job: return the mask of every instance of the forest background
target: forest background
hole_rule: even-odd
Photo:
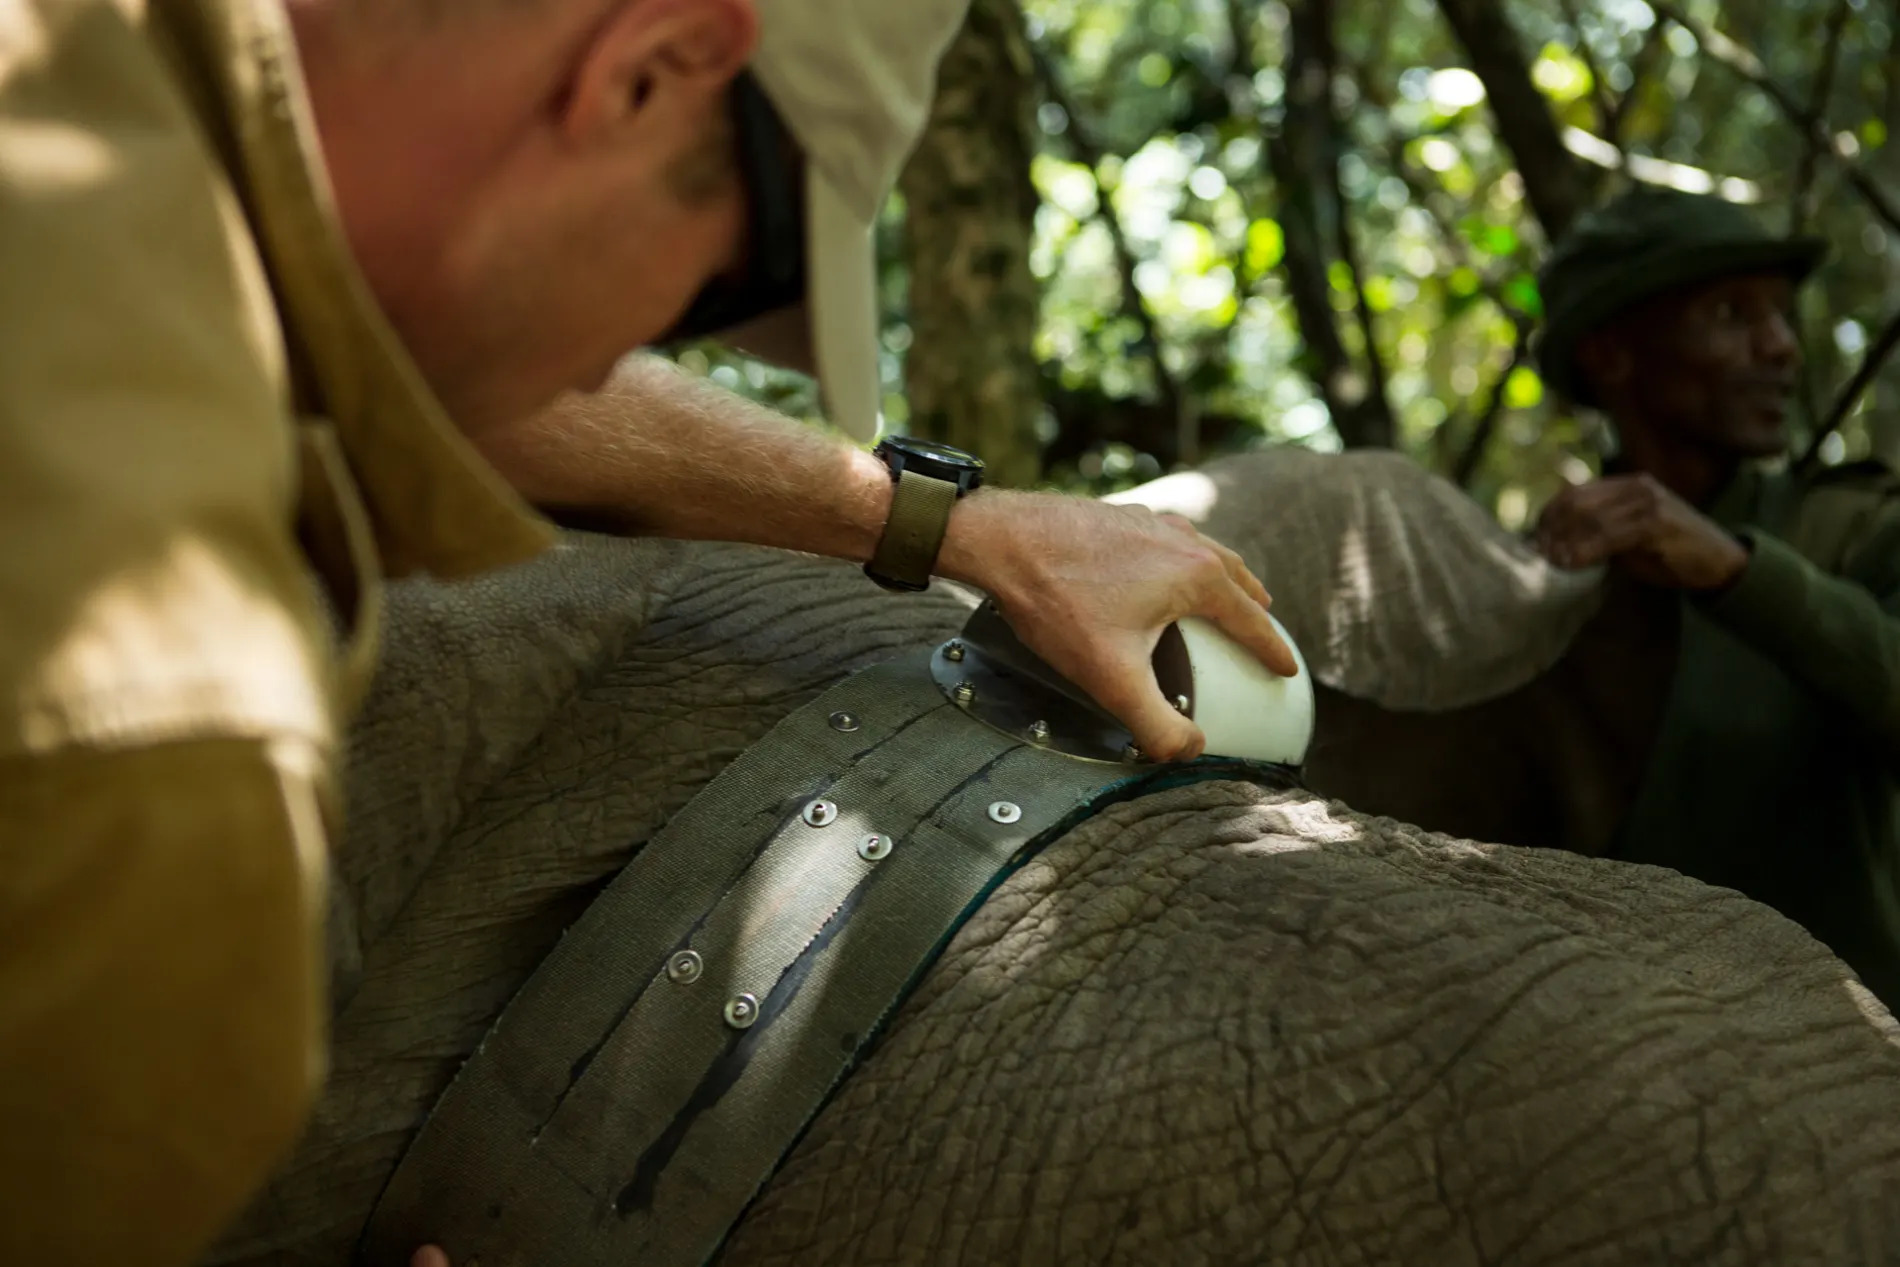
[[[1900,2],[1864,0],[977,0],[943,67],[933,120],[880,225],[886,427],[980,452],[996,484],[1107,492],[1246,446],[1393,447],[1463,486],[1510,530],[1522,529],[1560,485],[1590,477],[1611,447],[1601,420],[1544,387],[1531,351],[1541,308],[1534,274],[1554,238],[1582,211],[1637,181],[1715,194],[1751,205],[1774,231],[1823,234],[1834,254],[1801,299],[1798,325],[1806,353],[1794,458],[1818,463],[1900,453],[1900,196],[1888,193],[1900,171]],[[798,417],[816,416],[813,384],[706,343],[676,352],[683,365]]]

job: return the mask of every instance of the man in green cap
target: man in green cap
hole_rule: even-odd
[[[1793,293],[1826,254],[1820,240],[1770,237],[1746,210],[1716,198],[1642,187],[1580,220],[1556,249],[1541,276],[1548,318],[1538,355],[1550,383],[1611,419],[1620,448],[1601,479],[1565,490],[1542,513],[1535,536],[1547,558],[1572,569],[1610,563],[1609,593],[1594,630],[1615,629],[1629,653],[1621,689],[1653,694],[1646,754],[1628,811],[1608,852],[1738,889],[1796,919],[1847,961],[1889,1006],[1900,1005],[1900,869],[1894,808],[1900,724],[1900,479],[1875,462],[1809,472],[1781,467],[1800,350],[1790,322]]]
[[[1194,756],[1203,738],[1158,689],[1148,657],[1168,622],[1203,614],[1287,674],[1294,661],[1263,612],[1265,593],[1233,553],[1149,512],[1048,495],[976,490],[773,418],[650,360],[615,368],[633,347],[804,314],[792,346],[818,369],[833,421],[860,440],[876,433],[879,394],[871,226],[930,110],[936,62],[961,23],[965,0],[6,0],[0,7],[0,885],[0,1263],[185,1264],[232,1216],[297,1134],[323,1063],[326,967],[320,935],[327,853],[340,838],[334,767],[340,739],[374,664],[383,580],[408,573],[463,576],[530,558],[553,538],[534,505],[635,532],[734,539],[859,559],[898,589],[949,575],[990,590],[1023,638],[1120,716],[1155,757]]]

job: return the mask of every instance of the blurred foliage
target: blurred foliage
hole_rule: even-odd
[[[1038,351],[1048,402],[1049,483],[1100,492],[1159,475],[1172,448],[1157,429],[1076,434],[1074,422],[1150,405],[1173,385],[1200,422],[1204,453],[1270,441],[1339,446],[1287,293],[1283,230],[1267,152],[1283,123],[1289,8],[1276,0],[1021,0],[1044,73],[1032,266],[1044,289]],[[1468,462],[1472,494],[1515,528],[1560,484],[1594,470],[1608,440],[1600,421],[1546,394],[1520,343],[1521,324],[1539,314],[1533,273],[1547,244],[1467,51],[1430,0],[1331,0],[1338,192],[1356,242],[1356,271],[1333,259],[1325,274],[1349,354],[1367,364],[1369,329],[1402,449],[1435,469],[1458,474],[1482,419],[1489,438]],[[1594,196],[1605,198],[1633,177],[1721,192],[1787,229],[1797,216],[1833,242],[1836,254],[1802,298],[1810,417],[1819,416],[1888,319],[1900,272],[1893,234],[1771,100],[1640,0],[1516,0],[1489,8],[1502,15]],[[1890,137],[1900,126],[1900,17],[1864,0],[1689,0],[1681,10],[1758,54],[1768,75],[1819,110],[1840,151],[1884,186],[1900,167]],[[885,219],[886,425],[904,429],[903,363],[929,351],[910,342],[900,235],[903,207],[894,199]],[[1900,448],[1900,376],[1886,372],[1821,452],[1828,461]],[[688,358],[734,387],[802,416],[816,407],[809,383],[703,346]],[[1144,314],[1131,308],[1115,238],[1124,242]],[[1161,378],[1143,333],[1144,318],[1158,337]]]

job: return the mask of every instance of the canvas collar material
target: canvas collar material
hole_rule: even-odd
[[[334,208],[287,13],[280,0],[187,0],[169,11],[174,33],[199,90],[208,94],[218,136],[267,264],[304,397],[331,421],[369,511],[385,571],[393,577],[420,570],[451,578],[523,561],[550,545],[554,532],[498,475],[455,428],[386,320],[349,253]]]

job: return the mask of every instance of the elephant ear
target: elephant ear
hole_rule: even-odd
[[[1603,569],[1567,572],[1551,566],[1524,541],[1505,531],[1459,488],[1397,453],[1365,450],[1332,455],[1289,446],[1240,453],[1108,498],[1183,515],[1242,555],[1273,595],[1273,611],[1298,642],[1317,682],[1394,711],[1442,711],[1466,707],[1510,693],[1557,663],[1601,600]]]

